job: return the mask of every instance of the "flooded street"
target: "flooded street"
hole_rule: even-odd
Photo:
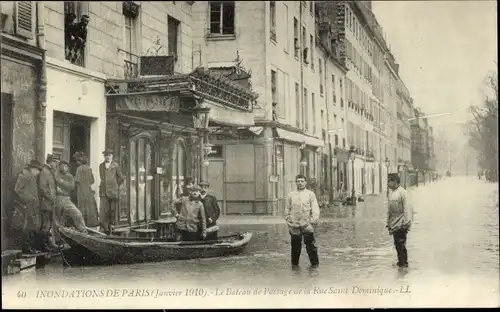
[[[294,272],[290,269],[289,236],[285,224],[257,224],[221,225],[221,234],[237,231],[253,231],[254,238],[244,253],[236,257],[103,267],[77,267],[65,268],[56,263],[38,271],[3,277],[4,307],[40,307],[42,301],[44,307],[175,308],[204,307],[336,307],[499,306],[499,258],[498,185],[484,182],[472,177],[454,177],[410,190],[409,195],[417,214],[411,231],[408,236],[408,248],[410,267],[408,272],[400,272],[392,266],[396,261],[396,254],[391,237],[385,228],[386,208],[383,197],[368,197],[354,209],[342,207],[316,227],[316,237],[320,260],[319,272],[309,271],[306,251],[302,251],[300,271]],[[59,291],[72,289],[121,289],[121,295],[116,298],[41,298],[40,290]],[[127,289],[147,288],[157,292],[175,290],[183,293],[167,298],[147,297],[146,293],[132,297]],[[185,295],[186,286],[206,289],[205,295],[211,299]],[[258,286],[264,293],[250,295],[244,291],[253,291]],[[18,298],[20,291],[25,293],[25,298]],[[392,294],[387,293],[388,288],[396,291]]]

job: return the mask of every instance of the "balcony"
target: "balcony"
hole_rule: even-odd
[[[128,79],[137,78],[139,73],[139,69],[138,64],[127,60],[124,60],[124,75],[125,79]]]

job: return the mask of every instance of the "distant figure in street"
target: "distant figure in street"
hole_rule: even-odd
[[[69,172],[69,163],[65,161],[59,161],[59,171],[57,171],[55,175],[56,183],[56,217],[58,222],[62,223],[63,226],[71,226],[86,234],[87,230],[83,217],[81,213],[71,200],[70,196],[75,187],[74,177]]]
[[[30,254],[38,253],[37,246],[39,240],[41,223],[39,209],[39,200],[38,177],[42,168],[40,163],[36,160],[32,160],[27,166],[18,176],[14,188],[14,195],[13,212],[11,222],[11,230],[16,234],[15,237],[21,237],[21,248],[23,253]]]
[[[217,221],[220,215],[220,208],[218,204],[217,198],[213,195],[209,194],[209,190],[210,184],[202,180],[199,184],[201,188],[201,196],[200,194],[201,201],[204,207],[206,220],[206,225],[207,229],[216,225],[216,221]],[[217,231],[215,231],[207,234],[207,240],[217,240]]]
[[[113,161],[114,153],[111,149],[106,149],[103,153],[105,158],[104,162],[100,164],[99,168],[100,182],[99,190],[100,202],[100,223],[105,233],[111,234],[114,225],[116,221],[116,213],[118,208],[119,196],[119,187],[124,182],[124,178],[121,172],[120,166],[117,162]]]
[[[177,216],[177,220],[176,225],[181,234],[181,241],[195,241],[204,240],[206,237],[206,219],[204,207],[200,199],[200,193],[201,189],[198,185],[194,185],[189,188],[190,193],[189,198],[181,198],[177,200],[181,203],[180,213]]]
[[[53,228],[53,222],[55,209],[56,195],[56,185],[55,174],[57,170],[58,162],[58,157],[48,153],[45,166],[44,165],[39,177],[39,188],[41,224],[41,232],[44,242],[44,248],[45,250],[57,248],[57,245],[55,244],[54,237],[51,232]]]
[[[83,155],[77,160],[79,165],[76,171],[75,179],[77,199],[77,208],[81,211],[87,227],[99,227],[97,204],[94,195],[95,192],[92,190],[92,186],[95,182],[94,177],[92,170],[88,164],[88,160],[87,156]]]
[[[388,175],[388,190],[389,188],[388,201],[387,226],[389,233],[393,237],[398,259],[397,266],[401,268],[405,268],[408,267],[408,256],[406,246],[407,235],[410,229],[413,218],[413,212],[407,198],[407,192],[400,184],[400,179],[397,173],[392,173]]]
[[[293,191],[288,194],[287,201],[285,207],[285,219],[289,229],[289,233],[291,237],[291,260],[292,268],[298,268],[302,245],[302,238],[303,238],[312,268],[317,268],[319,263],[317,247],[315,246],[314,227],[319,218],[320,211],[315,194],[310,190],[306,189],[306,177],[300,173],[295,178],[297,190]]]

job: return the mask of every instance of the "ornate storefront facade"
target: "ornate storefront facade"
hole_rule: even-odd
[[[181,193],[186,177],[191,177],[197,182],[203,179],[207,179],[208,163],[205,159],[212,149],[207,141],[209,137],[209,123],[216,123],[219,117],[230,111],[234,119],[240,114],[246,118],[251,115],[255,94],[220,75],[199,68],[188,74],[179,74],[157,77],[148,77],[125,80],[108,80],[106,87],[107,105],[106,145],[115,151],[115,158],[120,164],[127,181],[121,185],[120,207],[117,216],[119,224],[126,226],[143,225],[168,215],[173,207],[173,202]]]

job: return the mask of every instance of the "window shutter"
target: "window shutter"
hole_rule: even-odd
[[[14,19],[15,31],[16,35],[18,35],[28,39],[33,39],[33,22],[32,18],[33,14],[33,5],[32,1],[15,1],[15,15]]]

